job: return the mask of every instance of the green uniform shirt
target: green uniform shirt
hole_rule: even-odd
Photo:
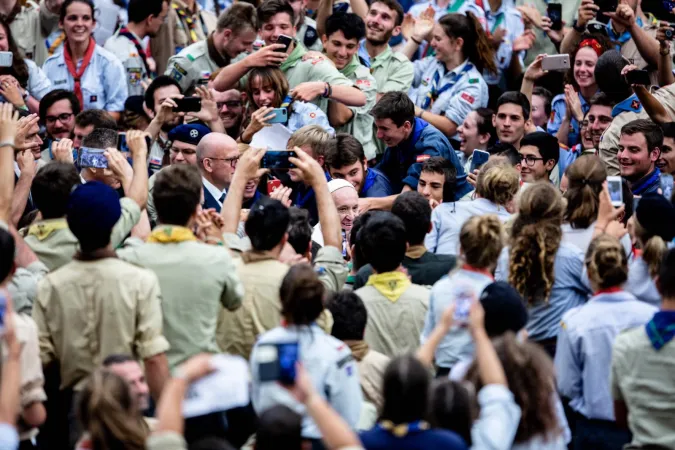
[[[389,45],[386,50],[374,58],[371,58],[371,66],[370,71],[377,83],[377,93],[383,93],[397,91],[407,92],[410,88],[412,84],[414,76],[414,67],[411,61],[404,55],[398,52],[394,52]]]
[[[211,44],[211,36],[207,39],[191,45],[169,59],[165,75],[169,76],[179,83],[183,92],[187,94],[191,94],[200,81],[204,79],[208,80],[212,73],[229,64],[229,61],[221,56]]]

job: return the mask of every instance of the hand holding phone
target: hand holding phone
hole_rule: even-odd
[[[562,4],[558,3],[550,3],[547,7],[547,14],[551,22],[551,30],[556,31],[562,30],[563,25],[562,20]]]
[[[173,109],[174,112],[197,112],[201,111],[201,103],[202,99],[199,97],[184,97],[182,98],[177,98],[173,99],[176,105]]]
[[[608,190],[610,195],[612,206],[616,207],[620,207],[623,203],[623,197],[622,178],[619,176],[608,176],[607,179]]]
[[[541,64],[542,70],[549,71],[564,71],[569,70],[571,66],[570,59],[568,54],[561,54],[559,55],[548,55],[544,57]]]
[[[80,155],[79,159],[80,167],[87,168],[108,169],[108,160],[104,153],[106,151],[102,149],[97,149],[85,147],[80,148]]]
[[[277,50],[277,52],[287,53],[293,40],[291,37],[284,35],[279,35],[279,36],[276,43],[279,44],[284,45],[284,48],[280,49]]]
[[[651,80],[648,71],[644,70],[631,70],[625,74],[626,80],[628,84],[633,85],[640,85],[647,86],[651,85]]]
[[[299,359],[299,342],[291,342],[260,345],[257,350],[256,361],[258,363],[259,379],[262,382],[278,382],[287,386],[295,384],[296,374],[296,364]]]
[[[291,150],[269,150],[265,152],[265,153],[261,161],[261,167],[263,168],[279,170],[286,170],[290,169],[295,168],[295,165],[289,162],[289,158],[296,157],[296,152]]]

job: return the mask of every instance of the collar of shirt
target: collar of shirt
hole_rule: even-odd
[[[375,68],[382,64],[389,59],[393,54],[393,52],[391,46],[387,45],[386,49],[381,53],[375,57],[373,58],[371,63],[373,68]]]
[[[426,247],[423,245],[416,245],[414,246],[410,246],[407,251],[406,250],[405,256],[412,259],[418,259],[422,257],[427,251]]]
[[[220,190],[206,179],[207,178],[202,177],[203,183],[204,186],[207,190],[215,199],[222,207],[222,203],[220,201],[221,196],[226,193],[226,189]]]
[[[452,78],[458,75],[462,74],[462,72],[465,68],[469,61],[470,60],[466,59],[458,66],[449,72],[445,73],[444,77],[448,77]],[[441,64],[445,70],[445,64],[441,63]]]
[[[605,302],[610,303],[621,302],[625,301],[636,300],[636,298],[631,294],[619,288],[616,290],[602,290],[597,292],[588,302]]]
[[[173,0],[172,3],[175,3],[179,8],[184,10],[189,14],[193,16],[196,16],[200,11],[200,7],[199,2],[195,1],[194,6],[194,10],[190,11],[186,3],[182,0]]]
[[[623,101],[614,106],[612,110],[612,116],[613,118],[624,112],[633,112],[637,113],[642,111],[642,106],[639,100],[635,94],[634,94],[629,97]]]
[[[374,169],[366,169],[366,174],[364,182],[361,190],[361,194],[366,194],[368,190],[372,187],[376,180],[376,173],[372,170]]]
[[[358,56],[362,59],[366,66],[367,67],[371,68],[371,59],[369,54],[366,48],[366,40],[364,37],[360,43],[358,51]]]
[[[647,192],[655,185],[660,185],[660,177],[661,173],[659,168],[655,168],[655,170],[649,174],[644,177],[636,183],[631,186],[631,190],[634,195],[640,196]]]

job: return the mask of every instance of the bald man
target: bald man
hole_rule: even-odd
[[[221,133],[210,133],[201,140],[197,147],[197,166],[201,174],[204,192],[204,200],[202,207],[206,209],[213,208],[218,212],[220,212],[240,155],[236,141],[229,136]]]

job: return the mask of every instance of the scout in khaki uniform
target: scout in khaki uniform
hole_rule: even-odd
[[[161,27],[157,35],[151,41],[152,56],[157,64],[157,73],[165,73],[169,58],[192,44],[206,39],[209,34],[216,28],[216,18],[213,14],[201,9],[195,0],[173,0],[170,5],[168,22]]]
[[[32,1],[26,1],[16,0],[11,11],[0,14],[9,25],[13,37],[19,49],[27,58],[32,59],[35,54],[40,25],[40,15],[38,5]]]

